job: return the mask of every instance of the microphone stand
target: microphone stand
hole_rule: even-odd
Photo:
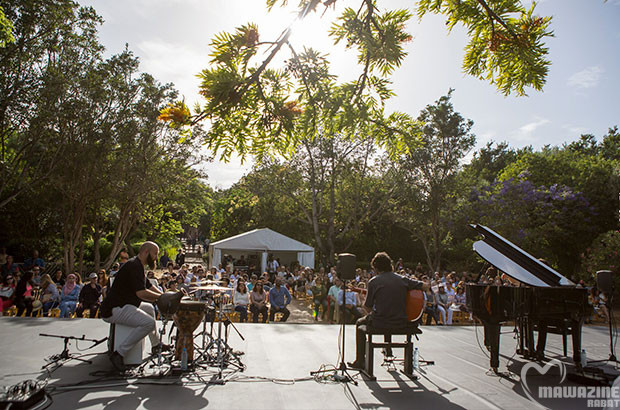
[[[99,340],[86,338],[84,334],[80,337],[55,335],[40,333],[39,336],[64,339],[64,346],[61,353],[53,355],[46,359],[49,363],[41,367],[47,370],[49,366],[56,365],[59,367],[69,360],[75,360],[90,364],[92,364],[92,360],[83,359],[69,352],[69,340],[94,342],[88,349],[90,349],[106,341],[108,337]]]
[[[356,387],[359,383],[350,375],[348,371],[349,369],[346,364],[345,359],[345,346],[346,324],[346,293],[346,286],[343,281],[341,288],[343,294],[342,299],[341,324],[340,322],[341,328],[342,337],[341,350],[341,361],[337,369],[335,374],[333,376],[335,380],[344,383],[352,382]],[[311,371],[310,375],[314,376],[315,375],[324,373],[334,370],[319,370],[317,371]],[[337,372],[340,371],[340,374]]]

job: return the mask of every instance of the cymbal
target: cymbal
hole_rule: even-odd
[[[212,285],[208,285],[206,286],[202,286],[192,287],[192,292],[199,291],[197,290],[217,291],[223,292],[228,291],[232,291],[232,288],[218,286]]]
[[[219,280],[201,280],[203,281],[198,281],[195,283],[200,284],[216,284],[223,283],[223,281]]]

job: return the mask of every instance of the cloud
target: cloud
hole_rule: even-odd
[[[537,117],[534,121],[527,123],[520,127],[518,129],[514,134],[513,132],[514,139],[519,141],[526,142],[532,141],[535,139],[533,135],[536,130],[541,127],[551,122],[549,119]]]
[[[586,133],[587,132],[587,128],[580,126],[572,124],[568,124],[561,127],[568,131],[571,135],[581,135]]]
[[[596,87],[597,86],[604,71],[601,67],[597,66],[591,66],[586,68],[581,71],[575,73],[569,77],[568,81],[568,85],[572,87],[584,89]]]
[[[214,162],[205,164],[200,168],[207,173],[209,185],[217,189],[227,189],[239,180],[244,175],[248,173],[252,169],[253,161],[249,161],[241,165],[240,159],[236,158],[231,158],[230,162],[226,163],[216,160]]]
[[[167,42],[160,40],[148,40],[140,42],[137,46],[141,70],[150,73],[163,82],[170,82],[174,83],[176,89],[183,95],[187,97],[186,101],[190,106],[195,102],[202,101],[198,95],[198,88],[200,81],[195,75],[207,66],[208,60],[207,49],[201,51],[183,44]]]

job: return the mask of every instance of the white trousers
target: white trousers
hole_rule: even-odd
[[[142,302],[139,307],[129,304],[127,304],[122,307],[116,307],[112,309],[112,316],[103,319],[108,323],[120,324],[134,328],[129,335],[116,350],[122,357],[138,342],[148,335],[152,346],[157,346],[160,342],[156,330],[155,312],[152,304],[148,303]]]
[[[445,310],[443,306],[438,305],[438,309],[441,315],[443,323],[449,325],[453,324],[452,323],[453,312],[452,310],[448,308],[446,313],[446,308]]]

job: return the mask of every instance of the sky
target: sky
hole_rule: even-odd
[[[408,8],[414,15],[407,26],[414,40],[406,45],[407,58],[391,77],[396,96],[387,103],[387,111],[402,111],[416,117],[423,108],[454,88],[452,100],[455,110],[474,122],[473,132],[477,138],[477,149],[491,141],[506,141],[513,147],[556,145],[576,140],[583,133],[593,134],[600,139],[610,126],[620,125],[620,78],[620,0],[542,0],[537,3],[537,15],[552,16],[553,38],[547,39],[552,64],[542,93],[530,88],[527,97],[503,96],[491,84],[463,74],[461,67],[467,38],[463,29],[458,27],[448,34],[443,16],[427,15],[420,21],[415,17],[415,0],[377,0],[378,6],[383,9]],[[199,81],[195,75],[208,66],[211,52],[209,45],[213,36],[250,22],[257,23],[261,41],[273,40],[295,19],[293,9],[275,9],[268,13],[264,0],[79,0],[80,4],[93,6],[105,21],[98,32],[108,55],[121,52],[126,44],[140,59],[140,69],[153,75],[163,83],[172,82],[190,105],[205,102],[198,94]],[[357,78],[360,72],[355,51],[334,44],[326,33],[332,21],[345,6],[358,7],[360,0],[338,0],[336,9],[328,9],[323,15],[313,14],[294,24],[291,41],[295,48],[312,47],[329,55],[333,73],[345,81]],[[251,168],[251,161],[242,164],[235,157],[228,163],[214,162],[202,165],[208,176],[208,183],[215,188],[228,188]],[[274,64],[281,64],[287,56],[284,52]]]

